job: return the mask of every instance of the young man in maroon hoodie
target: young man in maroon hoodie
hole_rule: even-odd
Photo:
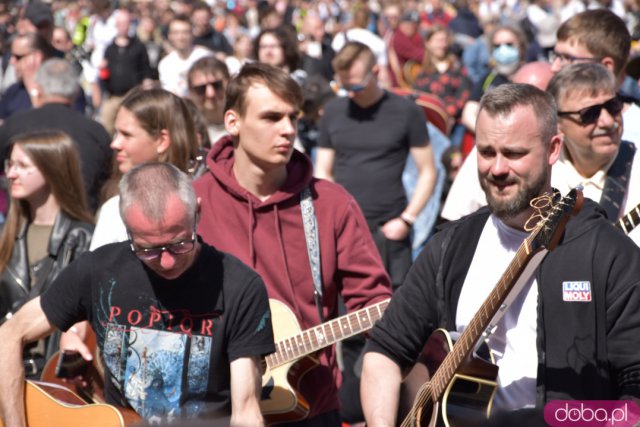
[[[294,313],[301,329],[310,328],[337,316],[339,294],[350,312],[390,298],[390,282],[369,232],[364,216],[352,196],[337,184],[312,178],[312,165],[308,157],[293,149],[297,122],[302,102],[301,88],[286,73],[264,64],[252,63],[245,66],[228,85],[224,121],[229,134],[214,145],[207,160],[208,172],[193,184],[201,201],[201,218],[198,225],[198,232],[206,242],[234,255],[257,271],[265,282],[269,297],[285,304]],[[334,345],[318,352],[319,365],[308,372],[302,379],[299,390],[310,403],[309,417],[297,426],[340,426],[338,390],[340,377]],[[306,239],[301,202],[305,189],[309,190],[317,226],[317,239]],[[316,298],[311,264],[320,264],[321,298]],[[307,244],[319,246],[319,257],[309,256]],[[271,399],[269,387],[263,389],[263,399]],[[276,331],[281,327],[279,319],[274,316],[273,323]]]

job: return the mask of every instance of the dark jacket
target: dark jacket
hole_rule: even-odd
[[[537,403],[540,408],[546,401],[556,399],[614,399],[640,395],[640,313],[637,309],[640,304],[640,249],[623,233],[611,226],[598,206],[586,198],[579,215],[570,219],[560,244],[546,256],[536,273],[538,288],[537,343],[538,353]],[[382,320],[376,324],[368,350],[382,353],[393,359],[403,368],[412,364],[432,331],[440,326],[455,331],[456,311],[461,290],[478,241],[489,214],[487,207],[451,224],[433,237],[416,261],[404,284],[396,293]],[[592,300],[588,302],[568,302],[563,300],[563,285],[564,281],[588,281],[591,285]]]
[[[10,262],[0,277],[0,317],[4,318],[9,312],[13,312],[28,300],[42,293],[59,273],[67,265],[83,252],[88,251],[93,229],[93,226],[86,223],[70,219],[61,211],[56,218],[49,241],[48,255],[36,264],[33,269],[36,280],[31,284],[29,262],[27,255],[27,248],[26,237],[28,225],[24,224],[18,235]]]

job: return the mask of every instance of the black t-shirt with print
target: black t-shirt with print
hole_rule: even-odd
[[[145,266],[131,251],[125,242],[107,245],[84,255],[65,269],[42,297],[41,305],[49,321],[62,330],[66,330],[79,320],[89,320],[95,332],[106,370],[105,393],[108,402],[123,405],[125,401],[144,418],[150,421],[230,413],[230,362],[237,358],[267,354],[275,351],[267,295],[262,279],[252,270],[234,257],[204,244],[194,264],[176,280],[162,279]]]

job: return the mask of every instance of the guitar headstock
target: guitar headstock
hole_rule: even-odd
[[[564,228],[570,216],[576,215],[582,207],[583,199],[582,191],[574,187],[565,197],[561,198],[560,193],[556,191],[550,200],[545,201],[544,204],[548,204],[544,212],[539,213],[541,218],[536,226],[536,230],[532,234],[533,238],[531,242],[533,248],[543,247],[551,251],[556,247],[564,230]],[[532,201],[532,205],[536,210],[540,207],[534,205],[535,201]]]

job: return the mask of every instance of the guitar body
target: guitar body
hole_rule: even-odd
[[[268,424],[280,422],[291,422],[301,420],[307,417],[309,413],[309,404],[297,390],[300,380],[309,370],[318,365],[317,361],[311,357],[304,357],[299,360],[287,363],[274,369],[267,368],[262,378],[262,394],[260,404],[262,414]],[[301,329],[296,317],[289,307],[277,300],[270,299],[270,306],[274,331],[274,342],[278,342],[299,333]]]
[[[25,401],[27,417],[27,423],[29,427],[121,427],[126,425],[123,417],[116,407],[104,404],[87,404],[78,396],[68,389],[56,384],[32,381],[27,381],[25,385]],[[0,427],[5,426],[0,420]]]
[[[56,352],[47,362],[44,367],[41,376],[42,382],[37,382],[45,391],[60,401],[77,405],[87,405],[87,407],[105,406],[118,412],[122,420],[122,424],[114,424],[116,425],[131,426],[142,421],[142,419],[133,409],[127,408],[118,408],[105,404],[106,400],[104,396],[104,368],[101,363],[100,355],[97,349],[96,338],[95,334],[91,328],[88,328],[85,343],[92,351],[94,358],[88,367],[85,377],[88,386],[84,387],[79,385],[75,385],[65,382],[62,378],[58,378],[55,374],[57,364],[60,357],[60,352]],[[61,396],[57,393],[63,393]]]
[[[88,366],[85,378],[88,385],[84,387],[73,385],[56,376],[55,374],[57,365],[60,357],[60,351],[55,352],[44,366],[40,379],[45,382],[58,384],[71,389],[87,403],[105,403],[104,392],[103,394],[104,384],[104,375],[99,352],[97,348],[96,337],[91,327],[88,327],[86,337],[84,342],[91,351],[94,357],[92,362]]]
[[[493,398],[497,389],[497,383],[498,367],[492,363],[490,351],[484,341],[481,346],[466,360],[462,363],[446,389],[440,402],[430,405],[422,405],[416,412],[414,425],[425,426],[452,426],[456,427],[477,425],[478,421],[489,417]],[[442,329],[438,329],[431,335],[420,357],[420,362],[424,363],[432,377],[444,359],[452,350],[458,334],[448,332]],[[430,383],[425,385],[430,388]]]

